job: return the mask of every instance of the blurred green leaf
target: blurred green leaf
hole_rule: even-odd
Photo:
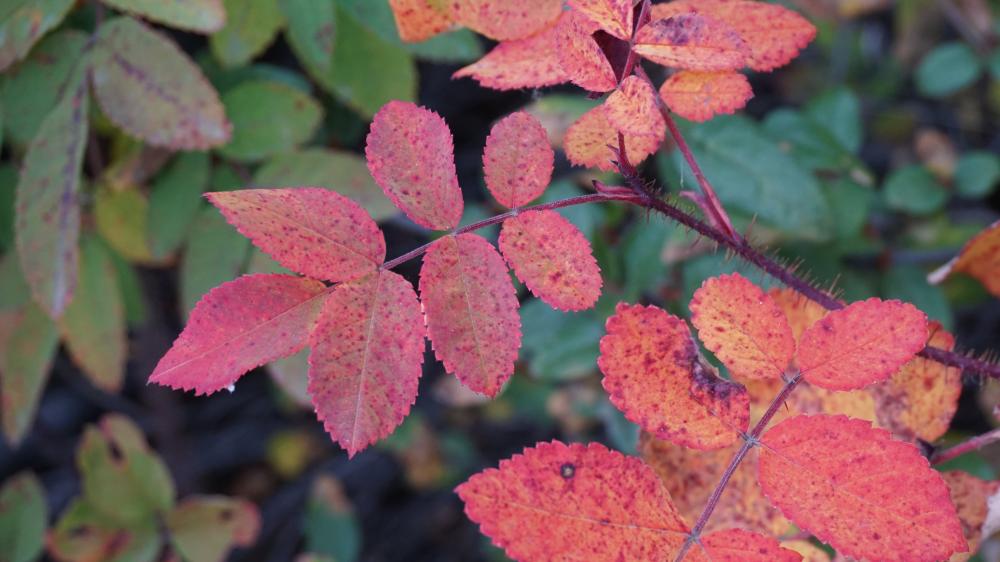
[[[861,148],[864,132],[861,114],[860,101],[853,91],[844,87],[839,87],[828,91],[808,103],[804,111],[805,115],[831,133],[841,147],[852,154],[856,154]]]
[[[603,219],[604,212],[599,205],[578,205],[557,210],[556,211],[576,226],[588,239],[593,240],[597,230]],[[546,203],[581,195],[585,193],[571,181],[564,179],[552,183],[535,203]]]
[[[906,265],[893,265],[883,277],[881,294],[886,298],[898,299],[912,304],[928,315],[931,320],[937,320],[949,331],[954,331],[954,323],[951,308],[942,289],[927,282],[927,272],[919,268]]]
[[[984,151],[964,153],[957,162],[954,180],[958,193],[965,197],[972,198],[983,198],[990,195],[1000,181],[1000,158],[996,154]]]
[[[138,189],[114,190],[102,187],[97,190],[94,202],[94,218],[98,233],[120,255],[131,262],[145,264],[153,262],[148,236],[148,221],[151,214],[149,201],[146,195]]]
[[[246,64],[265,50],[273,41],[285,23],[283,15],[278,5],[278,0],[224,0],[223,4],[227,17],[225,27],[211,35],[209,43],[212,53],[223,66],[234,67]]]
[[[822,184],[830,207],[838,238],[845,239],[859,235],[867,220],[876,198],[875,190],[860,185],[849,179],[843,178],[838,180]]]
[[[106,4],[117,9],[135,14],[156,22],[172,27],[196,32],[207,33],[218,31],[226,20],[226,13],[220,0],[186,0],[182,2],[157,0],[101,0]]]
[[[122,299],[125,311],[126,324],[130,328],[139,327],[146,322],[148,312],[142,282],[132,264],[117,254],[111,253],[112,260],[117,276],[117,282],[122,294]]]
[[[79,64],[87,39],[86,34],[73,30],[61,30],[42,40],[25,60],[5,73],[0,84],[0,101],[4,109],[4,130],[12,143],[18,146],[27,145],[37,132],[43,121],[56,104],[61,91],[75,65]]]
[[[225,93],[222,99],[227,113],[233,124],[233,132],[231,141],[219,149],[220,153],[229,158],[242,161],[257,161],[277,153],[289,150],[309,140],[322,120],[323,109],[312,97],[284,84],[276,82],[255,81],[244,83]]]
[[[219,496],[199,496],[184,499],[167,515],[166,525],[170,533],[171,542],[184,559],[191,562],[222,562],[233,547],[251,545],[259,532],[260,518],[257,508],[248,501]]]
[[[62,562],[90,562],[98,560],[102,562],[152,562],[157,559],[162,546],[160,534],[155,520],[151,519],[130,524],[125,526],[99,511],[86,499],[78,498],[64,511],[59,520],[51,531],[48,548]]]
[[[49,31],[61,23],[74,3],[74,0],[5,0],[0,8],[0,71],[5,70],[15,62],[25,57],[36,42]]]
[[[917,165],[910,165],[896,170],[889,175],[883,186],[883,200],[890,209],[915,215],[928,215],[943,208],[948,199],[948,194],[945,189],[925,167]]]
[[[621,253],[624,264],[624,275],[623,300],[629,302],[637,302],[645,291],[653,290],[666,274],[668,267],[663,258],[663,252],[667,237],[674,228],[674,224],[659,216],[651,215],[637,221],[626,235],[621,248]]]
[[[17,444],[23,439],[34,420],[36,411],[56,353],[59,339],[56,327],[50,318],[33,302],[26,302],[21,309],[0,311],[0,320],[5,326],[0,332],[0,384],[0,393],[4,398],[4,407],[1,411],[3,432],[10,443]]]
[[[202,194],[208,185],[211,171],[209,155],[203,152],[191,152],[178,155],[162,173],[154,180],[149,197],[149,206],[152,211],[149,215],[148,224],[148,237],[150,251],[154,259],[161,260],[170,256],[180,247],[199,210],[202,206]]]
[[[0,562],[32,562],[38,558],[42,550],[48,516],[44,490],[35,475],[29,472],[24,472],[13,476],[6,481],[0,491]]]
[[[180,291],[182,314],[185,318],[205,293],[223,283],[233,280],[243,271],[251,245],[249,240],[243,236],[227,223],[220,213],[214,207],[204,207],[196,218],[189,232],[187,243],[180,267]]]
[[[952,42],[937,46],[921,60],[916,70],[915,77],[917,88],[923,94],[929,97],[944,97],[956,92],[968,86],[978,78],[983,70],[980,60],[972,49],[964,43],[958,42]]]
[[[16,189],[18,181],[18,172],[14,165],[6,163],[0,165],[0,252],[6,252],[14,247],[15,233],[15,207]]]
[[[335,40],[337,29],[335,0],[280,0],[280,6],[288,22],[285,35],[293,51],[301,64],[310,75],[326,89],[332,90],[331,73]]]
[[[600,339],[604,334],[604,320],[591,311],[579,313],[566,313],[555,310],[537,299],[532,299],[521,307],[523,346],[532,373],[541,380],[568,380],[578,378],[595,372]]]
[[[344,495],[339,482],[331,477],[320,475],[314,482],[312,493],[307,508],[304,529],[306,540],[306,550],[312,553],[330,556],[338,562],[357,562],[361,549],[361,532],[359,523],[348,500]]]

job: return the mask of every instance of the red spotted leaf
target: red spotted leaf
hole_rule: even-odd
[[[631,38],[633,27],[633,0],[568,0],[569,7],[585,15],[602,29],[620,39],[627,40]]]
[[[412,42],[424,41],[450,28],[453,22],[451,10],[446,1],[436,0],[389,0],[389,4],[392,10],[400,37],[403,41]]]
[[[630,76],[623,81],[617,90],[610,95],[605,104],[608,121],[620,132],[631,135],[649,135],[655,137],[662,137],[665,126],[665,122],[656,102],[656,92],[648,82],[636,76]]]
[[[420,276],[420,294],[426,311],[428,331],[435,353],[448,372],[454,374],[471,390],[494,397],[512,373],[521,343],[521,330],[517,298],[503,259],[489,242],[475,234],[442,237],[430,247],[425,256]]]
[[[933,283],[940,283],[954,272],[962,272],[975,278],[982,284],[994,295],[1000,297],[1000,220],[992,224],[974,237],[963,247],[960,253],[946,264],[931,274],[928,279]]]
[[[562,83],[568,80],[560,61],[557,43],[558,29],[568,17],[569,12],[564,12],[557,21],[528,38],[502,42],[478,61],[455,72],[453,78],[471,77],[484,87],[500,90],[543,87]]]
[[[783,311],[774,300],[755,285],[740,275],[736,273],[708,279],[695,293],[690,305],[693,323],[702,342],[711,351],[726,365],[735,377],[748,379],[778,378],[787,369],[795,351],[795,343],[790,326]]]
[[[865,387],[888,378],[908,362],[924,347],[928,337],[927,316],[910,304],[894,300],[886,301],[873,298],[853,303],[843,309],[831,312],[803,333],[796,356],[796,364],[806,380],[813,385],[832,390],[851,390]]]
[[[593,92],[606,92],[614,89],[618,83],[614,70],[603,51],[592,35],[598,28],[597,24],[578,12],[572,11],[564,15],[556,29],[556,45],[560,63],[567,78],[580,87]]]
[[[501,41],[525,38],[541,30],[549,23],[558,18],[562,10],[563,0],[452,0],[452,9],[455,20],[461,24],[492,39]]]
[[[659,64],[680,69],[711,71],[736,70],[745,66],[749,50],[745,42],[731,26],[719,20],[692,13],[685,13],[662,19],[658,19],[640,29],[636,36],[634,48],[635,52]]]
[[[733,443],[741,432],[746,432],[749,420],[749,398],[745,388],[736,383],[720,379],[701,362],[687,326],[684,321],[656,307],[632,306],[621,303],[607,323],[607,333],[601,340],[598,364],[604,375],[603,384],[613,404],[621,410],[627,418],[658,438],[696,449],[718,449]]]
[[[748,80],[743,74],[736,72],[714,72],[682,71],[673,75],[662,84],[659,93],[663,100],[673,112],[691,121],[704,122],[718,114],[732,114],[743,108],[753,95],[752,89]]]
[[[519,278],[535,295],[554,308],[569,311],[585,310],[593,306],[600,296],[602,283],[600,270],[594,257],[588,240],[577,227],[553,210],[528,211],[504,222],[499,241],[502,253]]]
[[[787,64],[815,37],[816,29],[810,22],[798,14],[777,4],[745,0],[676,0],[669,3],[656,4],[653,8],[653,19],[665,18],[686,13],[697,13],[723,22],[731,27],[742,37],[748,48],[747,66],[756,71],[769,71]]]
[[[760,481],[765,494],[794,523],[845,555],[857,558],[914,562],[945,560],[955,553],[967,551],[968,547],[947,486],[939,473],[933,470],[918,449],[907,443],[893,440],[889,432],[871,427],[870,422],[839,416],[817,415],[793,417],[780,423],[764,435],[759,464]]]
[[[209,193],[207,197],[239,232],[252,240],[254,244],[285,267],[311,277],[339,282],[361,277],[375,270],[385,258],[384,237],[376,224],[362,207],[350,199],[330,190],[319,188],[296,188],[292,189],[255,189]]]
[[[802,556],[795,551],[785,548],[774,538],[741,529],[729,529],[709,534],[702,538],[701,543],[705,555],[704,562],[798,562],[802,560]],[[701,559],[696,554],[690,559],[695,560]]]
[[[453,139],[447,124],[438,114],[409,102],[393,101],[384,106],[375,116],[367,139],[366,154],[370,172],[387,196],[417,224],[434,230],[447,230],[455,227],[460,221],[463,209],[463,201],[455,170]]]
[[[304,347],[319,311],[326,289],[320,281],[286,275],[263,274],[245,276],[217,287],[204,296],[195,307],[184,330],[150,376],[150,382],[183,390],[193,390],[198,394],[210,394],[233,385],[243,374],[266,363],[295,353]]]
[[[607,118],[607,110],[604,104],[590,110],[578,119],[567,131],[563,141],[566,155],[574,165],[597,168],[603,171],[612,171],[616,169],[613,163],[617,158],[614,150],[619,146],[618,131]],[[631,163],[638,164],[656,151],[664,139],[664,131],[661,127],[659,136],[624,134],[626,152]]]
[[[504,118],[494,126],[487,140],[483,158],[486,185],[499,203],[509,208],[522,207],[543,194],[551,179],[554,163],[554,154],[548,139],[547,132],[537,118],[525,112],[517,112]]]
[[[390,271],[382,271],[364,278],[336,286],[327,299],[310,340],[309,375],[308,391],[318,416],[331,436],[352,456],[393,431],[407,415],[416,398],[424,351],[424,321],[419,302],[411,284],[399,275]]]

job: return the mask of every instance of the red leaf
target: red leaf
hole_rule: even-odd
[[[471,390],[494,397],[512,373],[521,343],[521,328],[516,295],[503,260],[491,244],[476,234],[442,237],[427,250],[420,276],[420,293],[426,312],[429,335],[436,355],[449,373],[453,373]]]
[[[389,0],[389,4],[392,10],[400,38],[407,42],[419,42],[424,41],[448,29],[453,24],[450,7],[441,2],[430,0]]]
[[[402,422],[416,398],[424,350],[424,323],[419,301],[410,283],[392,271],[382,271],[363,279],[338,285],[330,294],[310,340],[311,347],[308,390],[316,410],[327,431],[351,456],[389,434]]]
[[[661,97],[671,110],[687,120],[703,122],[718,114],[732,114],[744,107],[753,95],[752,89],[746,77],[739,72],[710,72],[682,71],[673,75],[664,82],[659,91]]]
[[[769,71],[787,64],[815,37],[816,29],[810,22],[798,14],[780,5],[746,0],[676,0],[669,3],[658,4],[653,7],[653,18],[658,19],[693,12],[721,21],[732,27],[744,40],[748,48],[747,66],[756,71]]]
[[[749,419],[749,401],[746,389],[739,384],[717,378],[701,362],[685,322],[656,307],[632,306],[620,302],[614,315],[607,320],[607,334],[601,340],[598,364],[604,375],[603,384],[613,404],[621,410],[627,418],[658,438],[696,449],[715,449],[725,447],[736,440],[740,432],[746,431]]]
[[[540,444],[500,463],[499,469],[488,469],[474,476],[457,488],[457,493],[465,503],[467,516],[488,536],[513,559],[527,561],[562,560],[669,560],[686,538],[689,530],[653,472],[637,458],[625,456],[595,443],[588,446],[553,442]]]
[[[563,0],[453,0],[452,4],[453,16],[457,22],[492,39],[500,41],[522,39],[534,34],[559,17],[562,10]]]
[[[387,196],[417,224],[434,230],[447,230],[455,227],[460,221],[463,209],[462,193],[456,176],[452,135],[445,121],[436,113],[408,102],[392,101],[385,105],[375,116],[367,139],[366,154],[370,172]]]
[[[295,188],[291,189],[255,189],[209,193],[207,197],[239,232],[253,241],[256,246],[287,268],[311,277],[337,282],[359,278],[375,270],[385,258],[385,242],[381,231],[365,210],[352,200],[328,189],[316,188]]]
[[[777,378],[788,368],[795,351],[795,343],[790,326],[782,309],[758,287],[737,273],[707,279],[695,293],[690,305],[693,323],[701,340],[730,370],[734,377],[752,379]]]
[[[712,533],[702,538],[701,543],[709,562],[798,562],[802,560],[802,556],[793,550],[783,548],[779,542],[772,537],[766,536],[741,529],[729,529]]]
[[[686,13],[654,21],[640,29],[636,36],[634,48],[635,52],[659,64],[680,69],[711,71],[736,70],[745,66],[748,48],[745,42],[733,28],[718,20],[691,13]]]
[[[593,34],[598,28],[597,24],[578,12],[572,11],[564,15],[556,29],[556,40],[557,52],[563,71],[570,81],[584,89],[594,92],[604,92],[612,90],[617,86],[617,79],[611,64],[600,47],[594,39]]]
[[[796,364],[807,381],[814,385],[832,390],[849,390],[861,388],[888,378],[914,357],[924,346],[928,338],[927,319],[925,314],[909,304],[894,300],[888,301],[873,298],[865,301],[856,302],[843,309],[830,313],[803,333],[796,356]]]
[[[951,497],[962,525],[963,532],[968,544],[968,552],[973,553],[978,552],[981,541],[993,534],[984,524],[988,518],[990,504],[996,504],[992,499],[1000,489],[1000,482],[994,481],[984,481],[963,471],[948,471],[941,474],[949,488]]]
[[[509,208],[522,207],[543,194],[551,179],[554,163],[554,153],[548,140],[547,132],[537,118],[525,112],[517,112],[506,117],[494,125],[486,143],[483,159],[486,185],[499,203]]]
[[[631,38],[633,27],[633,0],[568,0],[568,6],[582,13],[607,32],[619,38],[627,41]]]
[[[244,276],[215,288],[203,297],[195,307],[185,328],[150,376],[149,382],[184,390],[195,390],[196,394],[210,394],[234,384],[243,374],[266,363],[295,353],[304,347],[319,311],[326,289],[320,281],[285,275],[264,274]]]
[[[476,62],[457,71],[452,78],[470,77],[478,81],[481,86],[498,90],[508,90],[524,88],[535,88],[563,83],[568,80],[562,67],[557,49],[557,30],[568,17],[569,12],[565,12],[554,23],[528,38],[502,42],[486,55]]]
[[[662,137],[665,126],[665,122],[656,102],[657,93],[648,82],[636,76],[630,76],[624,80],[616,91],[611,94],[605,103],[607,117],[612,126],[623,133],[633,135],[649,135],[655,137]]]
[[[602,283],[600,270],[593,256],[590,243],[578,228],[556,212],[551,210],[525,212],[504,222],[499,241],[502,253],[521,281],[539,298],[554,308],[569,311],[585,310],[593,306],[600,296]]]
[[[888,431],[872,428],[870,423],[841,416],[814,415],[793,417],[780,423],[764,435],[759,464],[761,486],[768,497],[793,522],[836,549],[839,553],[857,558],[916,562],[948,559],[950,555],[968,550],[946,483],[914,446],[892,439]]]
[[[582,116],[567,130],[564,140],[565,152],[570,161],[576,165],[595,168],[605,171],[615,171],[614,161],[618,159],[612,148],[619,147],[618,132],[607,118],[605,104],[590,110]],[[639,164],[658,149],[664,138],[664,131],[660,128],[660,136],[642,135],[625,135],[625,145],[628,158],[632,164]]]
[[[955,271],[965,273],[979,280],[989,292],[996,296],[1000,297],[1000,221],[996,221],[974,237],[963,247],[959,254],[942,267],[931,274],[928,279],[933,283],[940,283]]]

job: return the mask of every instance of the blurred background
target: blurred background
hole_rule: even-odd
[[[655,303],[683,316],[692,293],[707,277],[734,270],[767,287],[770,279],[671,224],[621,205],[581,206],[563,211],[591,240],[604,277],[605,291],[595,310],[560,314],[521,291],[524,344],[515,375],[499,399],[487,401],[462,388],[428,352],[418,400],[406,422],[389,438],[349,460],[316,420],[305,394],[305,353],[248,374],[230,391],[202,398],[146,384],[146,379],[184,325],[186,316],[204,292],[245,272],[276,271],[276,264],[256,250],[199,197],[202,192],[257,186],[323,185],[358,198],[386,231],[390,259],[429,241],[427,232],[397,214],[368,175],[363,158],[364,139],[372,114],[390,99],[411,99],[442,114],[454,133],[459,177],[466,199],[466,224],[499,212],[483,187],[481,155],[492,122],[523,107],[541,119],[557,147],[566,126],[595,104],[574,87],[503,93],[450,75],[491,48],[487,41],[464,29],[418,44],[400,43],[386,0],[320,0],[321,12],[306,0],[224,0],[230,19],[225,28],[208,35],[155,26],[194,60],[219,94],[235,132],[229,144],[209,152],[171,152],[128,137],[91,104],[82,193],[82,321],[25,321],[25,290],[13,264],[15,188],[26,148],[59,98],[61,86],[97,22],[118,14],[93,2],[73,2],[29,51],[0,74],[3,147],[0,168],[0,369],[5,440],[0,441],[0,483],[25,483],[32,472],[44,493],[0,505],[0,526],[31,537],[42,532],[17,526],[44,513],[51,542],[71,560],[124,540],[130,546],[89,560],[156,560],[161,534],[155,527],[112,532],[98,522],[81,532],[65,514],[90,522],[77,500],[88,481],[149,492],[167,504],[195,495],[234,498],[212,517],[186,519],[188,532],[225,536],[245,545],[227,556],[233,561],[505,561],[467,518],[452,488],[472,474],[541,440],[595,440],[634,454],[639,431],[608,402],[595,364],[604,321],[619,301]],[[949,260],[969,238],[1000,217],[1000,3],[995,0],[801,0],[785,2],[817,24],[819,36],[796,61],[775,73],[750,75],[755,95],[744,112],[700,124],[682,123],[690,145],[738,226],[822,287],[835,289],[848,300],[879,296],[911,301],[955,334],[959,348],[994,355],[1000,350],[1000,302],[972,279],[956,274],[938,287],[928,284],[926,274]],[[967,377],[959,409],[945,442],[994,427],[1000,386]],[[642,166],[642,173],[672,193],[695,185],[678,154],[668,146]],[[595,173],[571,167],[560,152],[548,201],[586,192]],[[951,465],[992,480],[1000,467],[1000,447],[963,457]],[[134,463],[141,482],[111,478],[105,464]],[[21,1],[3,0],[0,15],[10,30]],[[328,65],[318,64],[310,38],[327,47]],[[419,260],[397,270],[415,282]],[[254,525],[251,504],[260,511],[259,533],[244,537]],[[34,560],[25,556],[0,551],[0,560]],[[193,558],[175,541],[172,556]],[[1000,559],[987,544],[982,560]],[[664,69],[648,67],[658,82]]]

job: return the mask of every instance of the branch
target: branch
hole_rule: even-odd
[[[944,450],[937,451],[931,456],[930,461],[932,465],[939,465],[954,459],[967,453],[981,449],[989,445],[1000,441],[1000,428],[999,428],[971,438],[965,441]]]

